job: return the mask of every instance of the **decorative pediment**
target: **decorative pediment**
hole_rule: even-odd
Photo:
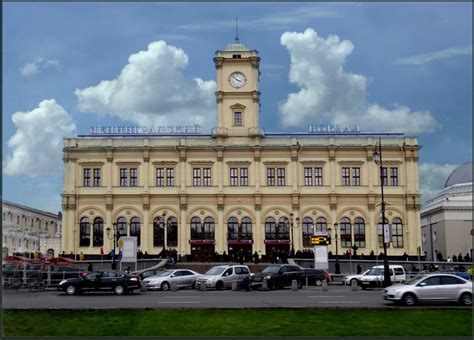
[[[239,103],[237,103],[232,105],[229,107],[232,109],[246,109],[246,106]]]

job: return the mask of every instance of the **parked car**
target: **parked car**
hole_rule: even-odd
[[[361,277],[366,274],[370,271],[370,268],[360,274],[347,275],[343,277],[343,284],[346,285],[352,285],[352,282],[356,282],[358,286],[359,284],[360,277]]]
[[[472,280],[471,276],[466,272],[463,272],[454,270],[450,269],[452,270],[444,270],[440,272],[444,273],[448,273],[451,274],[456,275],[466,280]]]
[[[252,289],[257,289],[261,287],[264,280],[266,280],[268,289],[276,289],[291,285],[293,280],[297,280],[298,288],[302,288],[304,281],[304,272],[302,268],[298,266],[284,264],[282,265],[271,265],[265,268],[261,273],[255,274],[251,276],[251,283],[250,285]]]
[[[58,285],[62,280],[72,278],[79,278],[81,274],[86,272],[78,268],[71,267],[57,266],[49,266],[46,270],[42,272],[42,280],[48,284],[53,285]],[[49,271],[50,283],[48,281],[48,273]]]
[[[312,285],[321,286],[325,280],[328,284],[330,280],[328,273],[321,269],[305,268],[303,268],[304,283],[307,280],[308,285]]]
[[[362,288],[363,289],[377,287],[381,287],[384,277],[384,265],[375,266],[370,269],[366,274],[362,275],[359,279],[359,283]],[[390,265],[389,268],[390,274],[390,278],[392,283],[398,283],[402,282],[406,280],[406,274],[403,266],[399,265]]]
[[[414,305],[418,302],[429,301],[456,301],[466,306],[472,306],[472,282],[451,274],[443,274],[438,273],[417,276],[403,283],[385,288],[383,296],[385,300],[400,302],[408,306]]]
[[[198,273],[192,270],[184,269],[178,269],[174,270],[168,270],[159,272],[157,275],[145,278],[143,282],[147,289],[160,289],[164,291],[170,290],[172,283],[176,283],[178,288],[184,288],[188,287],[195,288],[196,286],[196,280],[201,274]]]
[[[215,288],[218,290],[232,287],[232,281],[241,281],[246,277],[250,277],[250,271],[247,265],[221,265],[219,266],[214,266],[203,275],[199,276],[196,281],[196,287],[200,288],[201,285],[205,284],[207,288]]]
[[[69,295],[81,293],[85,291],[96,290],[96,291],[105,290],[113,291],[116,295],[121,295],[128,292],[133,292],[133,290],[141,288],[141,283],[139,277],[125,274],[120,272],[108,271],[98,271],[96,272],[92,272],[86,273],[77,278],[73,278],[62,280],[59,284],[58,289],[62,290]]]

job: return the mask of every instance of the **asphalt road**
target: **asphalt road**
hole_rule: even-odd
[[[174,292],[148,291],[138,291],[128,295],[117,296],[112,293],[104,292],[89,292],[76,296],[69,296],[62,292],[53,290],[45,291],[3,290],[3,309],[100,309],[123,308],[306,308],[310,307],[317,308],[400,308],[391,302],[384,301],[382,297],[382,290],[364,290],[352,291],[351,287],[339,286],[329,286],[328,291],[324,291],[319,287],[305,287],[297,291],[288,289],[273,291],[217,291],[213,290],[203,291],[187,289]],[[457,304],[448,305],[434,305],[435,308],[452,307]]]

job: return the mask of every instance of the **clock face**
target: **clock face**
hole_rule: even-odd
[[[240,72],[233,72],[229,77],[229,81],[230,85],[236,88],[239,88],[245,85],[246,83],[246,78],[244,74]]]

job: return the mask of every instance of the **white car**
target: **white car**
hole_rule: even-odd
[[[385,288],[383,296],[385,300],[400,302],[408,306],[414,305],[418,302],[429,301],[455,301],[467,306],[472,306],[472,282],[455,275],[438,273],[436,274],[423,274],[415,277],[404,283]]]
[[[361,277],[370,271],[370,269],[367,269],[367,270],[363,272],[360,274],[356,274],[344,276],[342,280],[344,285],[352,285],[352,283],[354,280],[357,284],[358,286],[360,278]]]
[[[199,289],[201,285],[205,285],[207,289],[208,288],[216,288],[216,290],[226,289],[232,287],[232,282],[235,281],[241,282],[244,278],[249,278],[251,275],[249,268],[245,265],[221,265],[213,267],[206,272],[206,274],[202,275],[196,280],[196,285]]]
[[[372,268],[366,273],[359,278],[359,284],[363,289],[377,287],[381,287],[384,279],[384,266],[382,265],[372,267]],[[402,282],[406,280],[406,274],[403,266],[399,265],[389,265],[390,277],[391,283],[398,283]]]
[[[154,276],[148,277],[143,280],[143,282],[147,289],[153,290],[156,289],[156,290],[161,289],[162,291],[166,291],[170,290],[172,282],[176,284],[178,288],[184,288],[188,287],[195,288],[196,280],[201,274],[189,269],[178,269],[174,270],[169,270],[163,271]]]

